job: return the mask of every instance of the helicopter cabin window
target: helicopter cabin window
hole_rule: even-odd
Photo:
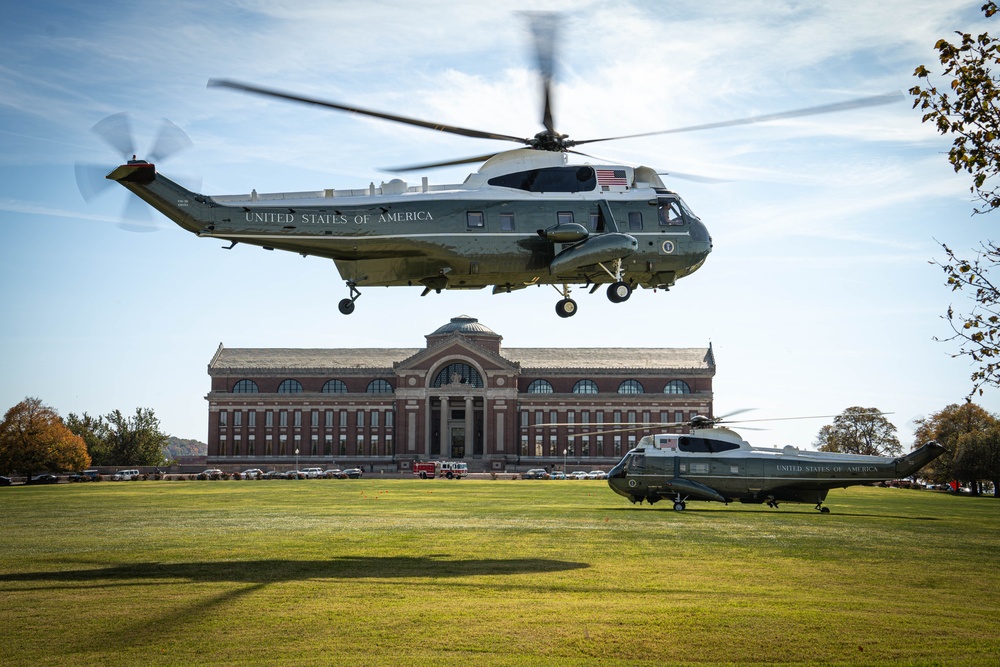
[[[467,214],[467,229],[474,229],[483,228],[485,225],[485,220],[483,212],[469,211]]]
[[[488,184],[492,186],[504,187],[533,192],[578,192],[595,190],[597,186],[597,181],[593,167],[585,166],[573,166],[569,167],[550,167],[506,174],[489,179]]]
[[[680,451],[694,453],[716,453],[740,449],[738,444],[703,438],[682,436],[679,440],[679,447]]]
[[[499,213],[499,219],[500,231],[515,231],[514,213]]]
[[[641,231],[643,227],[642,213],[633,211],[628,213],[628,225],[630,231]]]
[[[570,224],[574,223],[574,215],[572,211],[568,212],[565,211],[557,213],[557,224],[559,225]]]
[[[599,212],[592,212],[589,214],[589,218],[588,225],[589,231],[603,231],[599,229],[600,225],[600,216]]]
[[[663,226],[674,226],[683,225],[685,221],[677,202],[669,201],[661,204],[658,209],[659,217],[659,224]]]

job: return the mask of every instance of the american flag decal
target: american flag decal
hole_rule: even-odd
[[[621,169],[595,169],[598,185],[603,186],[627,186],[626,170]]]

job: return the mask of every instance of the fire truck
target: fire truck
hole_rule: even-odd
[[[435,461],[422,462],[418,461],[413,464],[413,473],[423,479],[438,477],[444,477],[448,479],[460,479],[468,474],[467,464],[465,462]]]

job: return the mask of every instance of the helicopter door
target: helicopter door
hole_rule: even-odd
[[[763,459],[753,458],[744,459],[744,474],[748,492],[755,493],[760,491],[764,484],[763,463]]]

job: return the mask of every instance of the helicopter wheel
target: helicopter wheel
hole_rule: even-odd
[[[345,315],[349,315],[354,312],[355,308],[355,303],[352,299],[346,298],[339,301],[338,307],[340,312]]]
[[[675,503],[674,501],[673,509],[676,511],[683,511],[686,507],[685,503],[682,501],[676,501]]]
[[[629,299],[633,290],[631,288],[626,282],[619,281],[610,285],[607,291],[608,299],[613,303],[621,303]]]
[[[564,298],[556,303],[555,309],[558,316],[565,318],[575,315],[577,311],[577,305],[575,301],[569,298]]]

